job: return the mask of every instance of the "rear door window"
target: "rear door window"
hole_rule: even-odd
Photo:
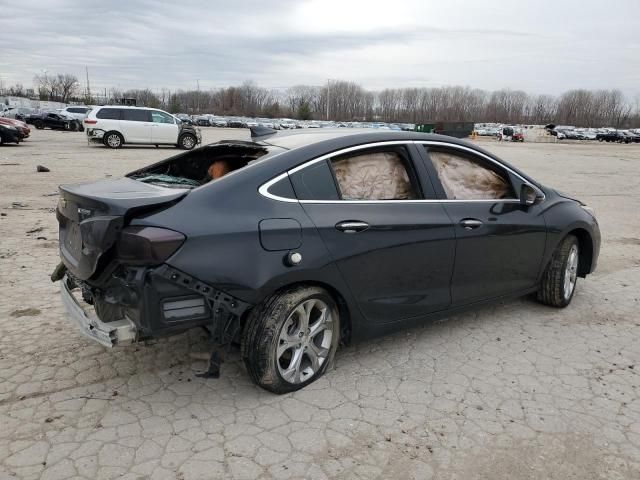
[[[102,108],[97,112],[96,117],[100,119],[108,119],[119,120],[121,117],[121,110],[123,109],[113,108]]]
[[[346,200],[411,200],[419,198],[418,191],[410,173],[408,154],[402,148],[359,151],[338,157],[331,160],[332,168],[340,191],[341,199]]]
[[[408,150],[404,147],[390,147],[363,149],[315,162],[297,171],[289,173],[298,200],[332,200],[359,201],[412,200],[423,198]]]
[[[146,122],[150,122],[150,116],[148,110],[140,109],[123,109],[123,120],[129,121]]]

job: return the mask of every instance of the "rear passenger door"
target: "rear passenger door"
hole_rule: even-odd
[[[544,204],[528,206],[520,203],[519,192],[524,179],[486,156],[465,147],[439,144],[421,146],[430,161],[425,164],[434,180],[434,185],[455,228],[456,242],[455,263],[451,286],[453,306],[458,306],[507,294],[521,292],[535,286],[539,274],[546,241],[546,226],[543,215]]]
[[[433,202],[434,190],[430,183],[425,181],[423,166],[416,164],[417,148],[409,142],[386,142],[382,144],[355,147],[322,157],[289,172],[298,199],[316,226],[332,257],[367,320],[376,323],[388,323],[419,316],[447,308],[450,304],[450,287],[455,243],[453,226],[441,203]]]
[[[121,133],[124,135],[125,143],[152,143],[152,127],[150,111],[145,109],[122,108],[123,115],[120,123],[121,127]]]

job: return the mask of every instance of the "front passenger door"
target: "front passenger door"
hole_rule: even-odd
[[[153,123],[152,134],[152,143],[159,144],[170,144],[174,145],[177,144],[178,138],[179,127],[172,116],[164,112],[152,110],[151,113]]]
[[[425,152],[430,160],[425,164],[435,181],[445,209],[454,224],[456,240],[456,255],[451,287],[453,305],[458,306],[507,294],[521,292],[535,286],[539,276],[546,238],[546,226],[542,212],[543,205],[526,206],[520,203],[518,196],[523,179],[487,158],[453,146],[425,146]]]

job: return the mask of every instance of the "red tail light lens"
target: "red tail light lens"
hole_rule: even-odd
[[[97,120],[90,119],[86,119],[85,117],[84,122],[86,124],[97,124]]]
[[[181,233],[171,230],[156,227],[132,226],[123,229],[116,245],[117,258],[123,263],[133,265],[152,265],[161,264],[177,251],[180,246],[184,243],[186,237]]]

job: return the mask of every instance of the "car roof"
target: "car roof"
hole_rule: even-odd
[[[383,130],[364,128],[320,128],[313,129],[280,130],[273,134],[257,138],[257,142],[278,147],[289,150],[322,142],[334,140],[342,140],[346,143],[366,143],[380,141],[410,141],[415,140],[448,142],[472,147],[477,150],[481,150],[477,146],[454,137],[436,134],[431,134],[419,132],[391,130]]]

